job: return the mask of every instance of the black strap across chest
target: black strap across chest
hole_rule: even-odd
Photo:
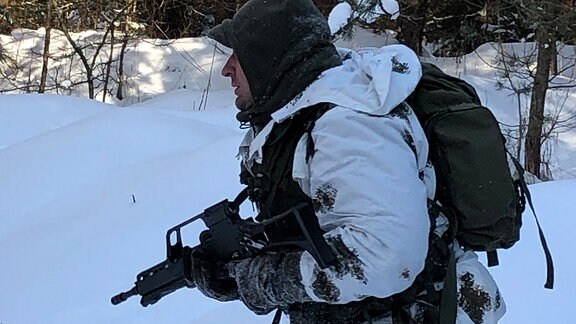
[[[312,204],[311,199],[302,190],[299,185],[292,177],[293,164],[296,148],[303,135],[311,132],[316,120],[333,106],[332,104],[321,103],[302,110],[290,118],[274,126],[267,140],[262,149],[263,158],[262,163],[254,163],[250,171],[243,167],[240,176],[242,183],[248,186],[249,197],[257,206],[259,210],[258,220],[263,220],[279,214],[300,203],[305,202]],[[309,136],[307,158],[313,155],[314,150],[311,136]]]

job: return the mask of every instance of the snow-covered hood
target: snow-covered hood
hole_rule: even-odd
[[[300,94],[282,108],[272,114],[273,121],[280,122],[302,109],[318,103],[325,102],[375,115],[385,115],[408,97],[415,89],[422,75],[421,66],[417,56],[412,50],[403,45],[389,45],[381,48],[356,51],[340,48],[339,51],[344,60],[343,65],[326,70]]]

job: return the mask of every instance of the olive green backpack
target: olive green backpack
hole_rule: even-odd
[[[489,266],[498,265],[497,249],[508,249],[520,239],[520,230],[522,223],[522,214],[527,200],[535,215],[528,189],[523,177],[524,171],[518,162],[512,158],[517,174],[514,179],[508,163],[508,153],[497,121],[489,109],[483,106],[474,88],[463,80],[443,73],[438,67],[428,63],[422,63],[423,75],[416,89],[406,101],[412,107],[420,122],[429,142],[429,158],[434,166],[437,180],[436,195],[433,207],[438,209],[450,219],[451,231],[463,247],[475,250],[487,252]],[[442,299],[442,304],[449,303],[450,312],[455,316],[455,271],[454,260],[450,260],[445,281],[446,286]],[[546,256],[547,272],[546,288],[553,288],[553,262],[540,225],[536,217],[541,242]]]

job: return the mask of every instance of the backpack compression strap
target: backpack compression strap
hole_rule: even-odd
[[[548,289],[553,289],[554,281],[554,269],[553,260],[549,249],[541,226],[535,211],[531,197],[531,195],[527,185],[524,179],[524,168],[520,164],[515,158],[511,156],[514,164],[519,174],[519,181],[522,194],[524,194],[533,213],[538,229],[540,241],[545,254],[546,259],[547,271],[547,278],[544,287]]]

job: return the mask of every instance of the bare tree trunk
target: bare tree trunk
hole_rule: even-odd
[[[114,31],[115,33],[115,26],[113,23],[110,27],[110,50],[108,60],[108,62],[106,62],[106,67],[105,78],[103,86],[103,93],[102,102],[106,102],[106,98],[108,90],[108,87],[110,79],[111,70],[111,66],[113,62],[114,54],[115,36]]]
[[[118,86],[117,90],[116,97],[119,101],[124,99],[123,87],[124,83],[124,61],[126,49],[127,46],[129,41],[129,37],[125,34],[125,35],[122,41],[122,47],[121,47],[119,60],[118,67]]]
[[[518,127],[518,134],[517,149],[516,156],[517,160],[520,160],[521,156],[522,146],[522,140],[524,135],[523,132],[524,129],[522,111],[521,102],[521,98],[522,94],[518,92],[516,92],[517,102],[517,107],[519,120]]]
[[[126,11],[126,17],[123,30],[124,34],[128,34],[131,27],[130,26],[136,21],[137,7],[137,1],[135,0],[133,1],[128,1],[127,6],[128,4],[128,7]]]
[[[90,99],[95,99],[95,92],[96,88],[94,82],[95,79],[94,74],[94,70],[101,51],[106,42],[106,40],[114,25],[120,18],[124,16],[125,12],[130,6],[130,3],[114,14],[116,15],[108,22],[109,25],[93,53],[91,61],[89,62],[81,46],[74,40],[72,38],[65,19],[64,20],[62,12],[58,17],[59,25],[68,41],[80,59],[85,69],[86,75],[86,80],[88,87],[88,94]]]
[[[413,0],[411,1],[405,1],[407,6],[403,8],[402,13],[399,19],[400,31],[399,38],[401,42],[415,51],[418,55],[422,55],[423,47],[422,49],[422,44],[424,33],[424,29],[426,21],[426,14],[429,4],[429,0]]]
[[[46,5],[47,7],[46,13],[45,28],[45,33],[43,55],[43,60],[41,74],[41,78],[38,93],[44,93],[45,91],[47,78],[49,61],[50,51],[51,32],[52,26],[52,0],[48,0]]]
[[[550,45],[551,48],[554,53],[554,56],[552,60],[551,61],[550,71],[550,75],[554,75],[554,76],[558,75],[558,70],[557,45],[555,41],[552,41]]]
[[[541,159],[542,141],[544,118],[544,111],[547,89],[548,91],[549,74],[552,61],[555,57],[555,47],[550,46],[550,43],[554,41],[546,30],[540,29],[537,34],[538,51],[536,72],[534,76],[534,81],[531,98],[529,122],[525,145],[526,150],[525,157],[525,164],[526,170],[532,173],[539,178],[541,177]]]
[[[152,35],[155,34],[155,31],[157,27],[157,21],[156,21],[158,14],[157,15],[158,10],[157,6],[154,4],[151,5],[151,10],[150,17],[153,17],[153,19],[148,25],[147,29],[147,33],[148,35]]]
[[[88,95],[90,99],[94,99],[94,93],[95,93],[94,89],[93,66],[89,62],[81,47],[77,43],[77,42],[73,40],[68,29],[65,21],[59,16],[60,27],[68,41],[73,48],[75,52],[79,57],[85,69],[86,76],[86,80],[88,87]]]

